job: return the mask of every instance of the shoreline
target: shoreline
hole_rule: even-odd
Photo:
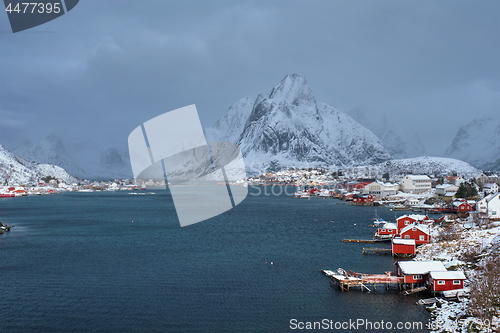
[[[469,290],[465,296],[460,298],[456,301],[451,301],[438,298],[438,302],[431,307],[427,308],[431,313],[431,321],[430,330],[435,333],[454,332],[495,332],[500,330],[500,308],[497,302],[492,300],[490,296],[498,301],[500,297],[496,292],[499,286],[497,265],[500,265],[500,222],[491,222],[480,224],[471,217],[466,220],[454,220],[446,226],[438,226],[434,228],[432,236],[435,242],[417,247],[415,260],[438,260],[449,266],[449,270],[458,270],[463,271],[466,277],[464,287]]]

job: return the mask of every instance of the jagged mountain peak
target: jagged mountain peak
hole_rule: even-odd
[[[227,141],[237,143],[240,147],[248,167],[252,168],[256,163],[259,168],[266,165],[299,166],[313,165],[334,166],[346,166],[377,163],[387,160],[390,156],[373,133],[348,116],[323,103],[317,104],[313,94],[304,77],[294,74],[285,77],[274,87],[268,97],[260,94],[253,104],[236,102],[215,126],[205,131],[208,141]],[[228,123],[227,119],[239,119]]]
[[[291,74],[286,76],[274,87],[269,95],[269,99],[274,101],[278,103],[283,102],[289,103],[294,105],[298,105],[305,102],[315,102],[314,96],[312,91],[308,85],[305,77],[301,76],[297,74]]]
[[[444,156],[455,158],[465,161],[477,167],[492,170],[500,170],[500,121],[487,117],[483,118],[475,118],[467,124],[459,128],[451,144],[445,151]]]

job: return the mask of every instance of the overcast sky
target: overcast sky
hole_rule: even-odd
[[[72,11],[55,20],[24,32],[12,34],[6,13],[0,15],[0,142],[10,148],[24,138],[36,141],[53,132],[64,139],[68,146],[78,142],[93,141],[113,146],[125,143],[130,132],[140,124],[162,113],[191,104],[196,104],[203,126],[210,127],[234,103],[241,98],[266,93],[287,74],[296,73],[305,76],[317,99],[345,112],[352,108],[360,108],[370,117],[379,118],[386,114],[394,126],[418,127],[425,147],[430,155],[440,156],[451,142],[458,128],[476,117],[489,116],[498,119],[500,112],[500,1],[222,1],[82,0]]]

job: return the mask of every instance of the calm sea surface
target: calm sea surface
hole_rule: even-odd
[[[387,247],[388,243],[368,244],[342,243],[343,238],[371,238],[375,229],[369,226],[376,212],[383,218],[394,220],[394,213],[383,207],[359,207],[339,204],[337,199],[293,199],[285,195],[268,196],[259,188],[236,208],[212,219],[183,228],[179,226],[170,193],[165,190],[155,190],[155,195],[130,195],[126,192],[77,193],[0,199],[0,221],[16,226],[8,233],[0,234],[0,332],[290,332],[290,320],[309,321],[331,320],[340,322],[361,319],[377,322],[420,321],[427,324],[429,316],[423,307],[415,305],[416,296],[401,296],[396,292],[342,292],[330,286],[329,281],[319,270],[343,268],[365,273],[381,273],[393,269],[393,260],[391,256],[362,255],[362,247]]]

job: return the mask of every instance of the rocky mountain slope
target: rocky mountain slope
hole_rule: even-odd
[[[477,168],[465,162],[458,160],[449,158],[437,157],[422,156],[418,157],[405,159],[397,159],[384,162],[379,164],[357,168],[358,170],[365,169],[374,176],[381,176],[385,173],[388,172],[391,177],[398,175],[415,174],[440,175],[448,175],[456,172],[459,176],[475,177],[481,172]]]
[[[62,167],[71,174],[84,179],[104,179],[127,178],[132,177],[132,172],[126,147],[121,149],[115,148],[106,148],[100,144],[89,141],[76,144],[69,152],[62,140],[54,134],[52,134],[35,144],[29,141],[25,141],[13,149],[14,153],[21,157],[34,162],[56,165]]]
[[[500,121],[489,118],[476,118],[468,124],[460,127],[451,145],[447,149],[443,155],[459,159],[486,170],[500,171]]]
[[[78,182],[77,179],[69,174],[63,169],[57,166],[46,164],[40,164],[26,160],[15,155],[0,145],[0,184],[9,184],[7,185],[20,184],[35,183],[45,177],[50,176],[54,178],[61,179],[68,183]]]
[[[247,168],[256,171],[262,170],[270,165],[294,166],[299,167],[313,166],[344,167],[379,163],[392,158],[378,138],[370,131],[345,114],[324,103],[317,103],[311,90],[302,76],[294,74],[288,75],[272,89],[269,95],[260,95],[254,100],[250,98],[242,99],[229,108],[226,114],[211,128],[206,129],[207,141],[224,141],[236,143],[241,147]]]

